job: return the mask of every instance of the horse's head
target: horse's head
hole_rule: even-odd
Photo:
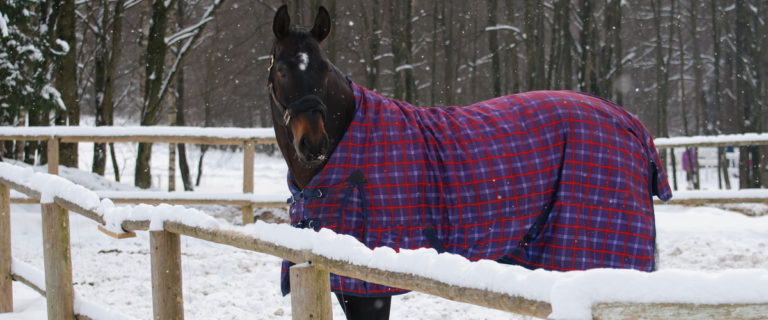
[[[298,160],[306,166],[316,167],[322,165],[329,156],[332,149],[331,140],[327,131],[327,119],[333,115],[329,114],[329,103],[334,103],[333,98],[328,96],[335,90],[329,87],[329,82],[334,82],[334,68],[324,57],[320,44],[330,33],[331,21],[328,11],[320,6],[313,28],[308,32],[304,30],[290,28],[290,19],[286,5],[278,9],[273,22],[274,42],[269,71],[268,85],[272,99],[272,108],[276,126],[281,125],[287,128],[287,138],[292,145]]]

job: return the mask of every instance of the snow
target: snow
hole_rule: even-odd
[[[519,29],[519,28],[509,25],[497,25],[493,26],[486,26],[485,31],[507,30],[513,31],[517,33],[518,33],[522,32]]]
[[[740,190],[707,190],[685,191],[678,191],[674,192],[674,199],[733,199],[756,198],[768,198],[768,189],[744,189]]]
[[[47,100],[53,100],[58,108],[62,109],[66,109],[66,106],[62,99],[59,91],[52,86],[47,83],[41,90],[41,96]]]
[[[412,69],[414,68],[413,65],[409,64],[404,64],[395,68],[395,72],[399,72],[403,70]]]
[[[84,187],[75,184],[61,177],[38,173],[34,172],[31,168],[24,168],[12,165],[4,162],[0,162],[0,176],[15,183],[40,192],[41,203],[52,203],[55,197],[61,198],[70,202],[78,204],[82,207],[87,209],[96,208],[100,201],[97,195]]]
[[[737,213],[709,207],[656,206],[660,271],[652,273],[605,269],[564,273],[539,270],[533,271],[488,261],[470,262],[460,256],[438,253],[430,249],[395,251],[387,248],[368,249],[351,237],[336,235],[326,229],[316,232],[260,222],[243,227],[234,226],[222,217],[214,218],[196,209],[165,205],[116,206],[105,200],[95,204],[115,228],[124,219],[152,219],[153,228],[168,220],[247,233],[255,238],[361,265],[431,277],[451,283],[518,295],[553,303],[553,318],[586,318],[593,302],[622,301],[655,302],[722,303],[768,302],[768,216],[750,217]],[[279,295],[280,258],[190,238],[182,237],[182,262],[186,318],[192,319],[287,319],[291,317],[290,298]],[[74,284],[78,296],[79,310],[100,307],[103,314],[94,318],[115,318],[119,314],[140,319],[152,318],[148,234],[140,231],[135,238],[120,240],[110,239],[97,231],[94,222],[73,213],[70,217]],[[411,293],[393,298],[392,319],[528,319],[522,316],[451,301],[419,293]],[[39,205],[15,204],[11,208],[13,264],[14,272],[26,272],[42,265],[41,225]],[[239,193],[241,186],[242,158],[223,151],[215,150],[207,155],[206,172],[223,177],[218,179],[203,177],[203,189]],[[286,198],[284,162],[280,157],[257,156],[255,190],[275,190],[275,199],[282,190]],[[45,302],[29,289],[14,284],[15,313],[0,315],[0,320],[45,318]],[[60,169],[62,176],[94,189],[113,189],[115,183],[81,171]],[[30,169],[0,164],[0,174],[33,184],[45,179]],[[66,195],[71,186],[52,177],[47,194],[63,194],[94,207],[92,195]],[[81,168],[91,168],[87,162],[92,147],[84,142],[81,147]],[[155,164],[155,158],[163,158],[160,151],[153,159],[153,173],[167,167],[167,163]],[[343,313],[334,298],[334,318],[343,319]],[[686,196],[684,192],[676,192],[675,197]],[[130,191],[140,194],[148,191]]]
[[[7,23],[8,19],[5,14],[0,13],[0,35],[2,35],[2,37],[7,37],[9,34],[8,26]]]
[[[263,202],[286,202],[287,196],[283,193],[279,192],[269,192],[256,194],[248,193],[224,193],[184,192],[179,191],[175,192],[151,191],[96,191],[97,195],[102,198],[119,199],[151,199],[168,200],[172,199],[193,200],[240,201]]]
[[[124,221],[150,221],[149,231],[164,231],[163,226],[166,221],[181,222],[188,226],[203,228],[216,228],[220,225],[215,219],[199,210],[180,206],[163,204],[155,206],[143,204],[132,206],[117,207],[108,199],[103,199],[97,211],[105,218],[105,227],[109,230],[118,234],[124,232],[121,226]]]
[[[654,143],[657,147],[661,147],[673,145],[687,144],[724,143],[734,143],[734,144],[746,142],[761,142],[768,141],[768,133],[746,133],[744,134],[735,134],[712,136],[673,137],[669,138],[658,138],[654,139]]]
[[[60,39],[56,39],[55,42],[61,49],[61,51],[57,52],[57,54],[64,55],[68,52],[69,52],[70,48],[69,44],[67,42]]]
[[[22,55],[29,52],[32,60],[39,61],[43,61],[44,59],[42,54],[38,48],[32,45],[27,45],[19,47],[18,48],[18,55]]]

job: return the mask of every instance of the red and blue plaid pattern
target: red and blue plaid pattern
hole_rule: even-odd
[[[472,260],[489,259],[552,270],[579,270],[593,268],[627,268],[650,271],[654,268],[655,233],[652,194],[663,200],[671,199],[671,192],[650,135],[635,116],[609,101],[585,94],[567,91],[536,91],[497,98],[465,107],[421,108],[382,96],[351,83],[355,95],[357,111],[351,125],[324,167],[301,193],[288,181],[294,195],[290,213],[292,224],[301,227],[328,228],[338,233],[352,235],[371,248],[382,246],[411,249],[436,246]],[[387,296],[404,291],[332,274],[332,291],[359,296]]]

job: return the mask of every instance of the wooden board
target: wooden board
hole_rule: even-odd
[[[117,233],[113,232],[107,229],[100,225],[99,224],[98,229],[98,230],[107,235],[113,238],[118,239],[123,239],[136,237],[136,236],[135,232],[129,231],[131,232]]]

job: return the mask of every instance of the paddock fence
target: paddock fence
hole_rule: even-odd
[[[58,150],[61,143],[77,143],[81,142],[96,143],[153,143],[219,145],[241,146],[243,150],[243,163],[242,194],[204,194],[196,191],[195,197],[189,197],[190,193],[182,192],[158,192],[153,196],[147,196],[145,192],[137,192],[123,191],[109,194],[110,199],[116,203],[136,204],[140,203],[153,204],[163,203],[184,205],[203,204],[233,205],[242,207],[242,220],[244,225],[254,221],[253,211],[255,207],[285,207],[286,203],[280,199],[268,199],[254,197],[254,162],[255,144],[276,144],[273,128],[248,129],[244,128],[218,128],[146,126],[127,127],[15,127],[0,126],[0,140],[33,141],[47,141],[47,151],[48,173],[58,174],[59,154]],[[27,198],[14,198],[12,203],[34,203],[34,200]],[[175,169],[175,164],[171,162],[171,167]]]
[[[292,280],[292,313],[294,319],[330,319],[329,273],[356,278],[385,285],[416,291],[449,299],[534,317],[547,318],[553,311],[553,302],[514,290],[494,290],[468,285],[460,285],[429,274],[420,274],[354,261],[308,248],[295,246],[261,234],[285,234],[290,231],[308,237],[313,231],[293,229],[285,225],[260,223],[254,225],[258,230],[251,233],[225,226],[207,227],[192,223],[185,219],[166,219],[159,216],[161,228],[150,229],[154,218],[144,219],[121,218],[116,229],[109,213],[100,212],[98,207],[59,195],[46,195],[44,190],[30,185],[0,171],[0,313],[13,311],[11,281],[17,280],[46,296],[49,319],[91,319],[91,315],[75,313],[69,226],[69,211],[77,213],[96,222],[99,228],[107,234],[118,238],[130,236],[134,231],[150,231],[153,309],[154,319],[183,319],[183,299],[181,287],[181,255],[179,243],[181,235],[276,256],[297,263],[290,271]],[[724,318],[761,319],[768,313],[768,301],[738,303],[662,302],[643,303],[635,302],[595,301],[589,308],[593,319],[630,319],[635,318],[658,319],[677,318],[720,319]],[[252,154],[255,143],[274,143],[274,138],[262,132],[244,137],[203,137],[207,128],[193,134],[159,134],[155,129],[151,135],[131,134],[104,136],[88,134],[10,134],[0,127],[0,140],[29,140],[48,141],[49,169],[51,176],[58,172],[58,142],[150,142],[224,144],[243,145],[246,152]],[[41,203],[43,219],[44,284],[26,274],[14,272],[11,250],[10,227],[11,202],[10,190],[15,190],[26,197],[25,202]],[[716,193],[693,191],[677,200],[679,204],[704,204],[712,202],[766,202],[768,195],[763,189],[752,192],[734,191]],[[244,157],[244,193],[253,192],[253,155]],[[708,146],[696,138],[686,144],[656,140],[657,148]],[[159,197],[153,200],[146,198],[131,201],[171,203],[176,200]],[[768,144],[768,135],[760,135],[760,139],[752,140],[750,144]],[[252,201],[245,206],[259,206],[260,202]],[[151,207],[144,215],[154,217]],[[92,198],[103,198],[93,192]]]
[[[731,190],[719,189],[721,190],[673,190],[673,198],[665,203],[692,206],[697,206],[713,204],[754,203],[768,204],[768,189],[753,189]],[[768,145],[768,133],[747,133],[713,136],[703,136],[660,138],[654,139],[654,143],[658,150],[670,149],[673,153],[675,148],[710,148],[756,146]],[[674,170],[666,170],[672,184],[672,175]],[[667,168],[675,168],[678,163],[672,163]],[[661,200],[655,199],[655,204],[662,204]]]
[[[331,319],[330,306],[329,273],[358,278],[363,280],[425,293],[453,300],[535,317],[547,318],[553,310],[553,304],[543,299],[533,299],[509,292],[457,285],[434,276],[417,274],[368,265],[314,250],[284,244],[278,237],[310,236],[317,233],[310,230],[293,229],[286,225],[259,223],[254,233],[223,227],[207,227],[189,222],[189,218],[175,219],[160,216],[162,228],[156,230],[149,227],[156,222],[151,208],[143,214],[154,218],[144,219],[120,218],[117,230],[110,226],[110,213],[76,198],[72,199],[59,195],[45,195],[43,190],[32,188],[29,184],[4,174],[0,167],[0,218],[0,234],[4,235],[0,242],[0,292],[5,300],[13,296],[11,280],[16,280],[26,284],[47,297],[48,319],[92,319],[88,314],[75,314],[69,227],[69,210],[96,222],[99,227],[118,237],[137,231],[149,230],[150,236],[153,311],[155,319],[183,319],[183,299],[181,287],[181,255],[179,242],[181,235],[277,256],[300,264],[290,269],[292,280],[292,311],[294,319]],[[10,188],[42,203],[45,284],[41,285],[33,280],[13,271],[10,238]],[[631,318],[662,319],[678,316],[694,317],[700,319],[717,319],[735,316],[742,319],[759,319],[768,313],[768,301],[760,303],[716,304],[686,303],[635,303],[606,301],[591,305],[591,316],[596,319],[627,319]],[[12,312],[12,300],[0,302],[0,312]],[[52,202],[45,203],[45,197],[52,197]]]

